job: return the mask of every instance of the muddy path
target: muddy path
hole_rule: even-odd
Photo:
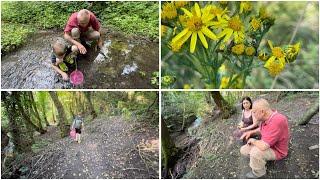
[[[61,139],[58,136],[58,130],[54,128],[56,131],[49,132],[40,136],[39,139],[50,141],[49,145],[40,150],[38,153],[33,154],[22,163],[17,171],[20,172],[19,176],[14,178],[20,178],[71,179],[83,179],[92,178],[104,179],[115,178],[119,179],[124,178],[137,178],[141,179],[148,178],[158,178],[158,155],[159,151],[158,131],[147,128],[140,128],[139,132],[133,129],[132,123],[126,121],[119,117],[113,117],[109,119],[102,118],[97,119],[84,126],[82,141],[80,144],[70,139],[69,137]],[[22,168],[26,169],[21,173]]]
[[[51,63],[50,57],[51,53],[51,43],[58,37],[63,37],[62,32],[52,31],[40,31],[31,36],[25,45],[14,52],[8,54],[1,57],[1,87],[4,89],[56,89],[75,88],[94,89],[131,89],[135,88],[144,89],[156,88],[149,83],[153,72],[158,71],[159,67],[158,59],[159,53],[158,48],[158,43],[141,37],[128,37],[124,34],[103,29],[102,33],[104,41],[104,45],[100,53],[94,51],[88,44],[88,54],[79,56],[78,69],[84,73],[84,83],[76,87],[69,82],[63,81],[61,77],[55,73],[53,69],[50,67]]]
[[[263,177],[268,179],[281,178],[288,178],[292,179],[297,178],[319,178],[319,148],[309,149],[310,146],[319,145],[319,114],[316,114],[306,126],[301,126],[295,125],[296,121],[311,107],[313,102],[318,101],[318,95],[310,96],[306,95],[297,94],[288,96],[276,103],[274,98],[267,95],[263,97],[268,99],[276,110],[288,116],[291,134],[291,140],[289,146],[289,154],[287,158],[281,161],[271,162],[267,162],[267,174]],[[197,159],[187,165],[186,173],[183,178],[239,178],[246,178],[245,174],[251,170],[249,166],[249,159],[241,156],[239,151],[242,144],[233,139],[232,134],[241,115],[239,111],[228,119],[224,120],[217,119],[212,122],[212,120],[204,120],[193,136],[201,140],[198,144],[200,148]]]

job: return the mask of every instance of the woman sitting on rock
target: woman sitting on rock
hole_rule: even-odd
[[[249,130],[250,130],[254,129],[258,127],[258,123],[253,117],[251,112],[252,106],[252,102],[250,98],[251,97],[244,97],[241,102],[242,104],[242,112],[241,121],[238,125],[237,130],[235,130],[233,134],[236,139],[239,140],[243,133]]]

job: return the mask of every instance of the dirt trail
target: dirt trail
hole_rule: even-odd
[[[73,141],[68,137],[52,143],[42,151],[33,156],[27,163],[29,170],[21,177],[32,178],[45,178],[47,179],[56,178],[79,179],[94,178],[104,179],[109,178],[158,178],[158,149],[148,150],[143,149],[141,145],[150,145],[151,140],[158,140],[158,132],[147,128],[141,129],[144,131],[140,133],[132,131],[132,125],[119,117],[115,117],[110,119],[96,119],[85,126],[83,131],[82,142],[79,144]]]
[[[310,108],[313,102],[318,101],[318,97],[315,93],[312,97],[306,94],[295,94],[286,97],[278,102],[275,102],[275,98],[268,95],[264,96],[263,97],[269,100],[272,106],[280,112],[288,116],[291,134],[291,140],[289,146],[289,156],[285,159],[281,161],[267,163],[267,175],[263,178],[319,178],[319,149],[309,150],[309,146],[318,145],[319,139],[319,114],[316,114],[307,126],[299,126],[295,125],[296,121]],[[201,140],[199,144],[200,148],[198,159],[188,166],[187,170],[187,174],[184,175],[184,178],[245,178],[245,174],[250,171],[249,163],[249,159],[241,156],[239,150],[242,144],[232,139],[232,133],[235,129],[240,117],[240,112],[238,112],[226,120],[214,120],[214,123],[210,120],[204,122],[197,131],[195,136]]]

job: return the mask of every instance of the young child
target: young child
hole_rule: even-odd
[[[75,141],[78,141],[76,142],[81,143],[81,131],[82,131],[84,126],[83,123],[83,119],[81,115],[78,115],[74,120],[71,127],[73,129],[75,129],[76,133],[76,137]]]
[[[70,46],[64,39],[60,38],[52,45],[53,51],[51,55],[51,60],[53,69],[62,76],[63,80],[67,81],[69,78],[67,73],[69,69],[73,65],[78,53],[78,49],[75,45],[71,46]]]

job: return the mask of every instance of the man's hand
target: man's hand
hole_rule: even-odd
[[[67,73],[63,72],[61,74],[64,81],[68,81],[69,77],[68,77]]]
[[[78,48],[80,53],[82,54],[86,54],[87,51],[85,47],[80,43],[79,42],[77,46]]]
[[[248,140],[250,138],[251,134],[250,130],[249,132],[245,132],[240,138],[242,140]]]
[[[247,144],[252,145],[253,145],[253,143],[257,140],[253,138],[250,138],[247,142]]]

